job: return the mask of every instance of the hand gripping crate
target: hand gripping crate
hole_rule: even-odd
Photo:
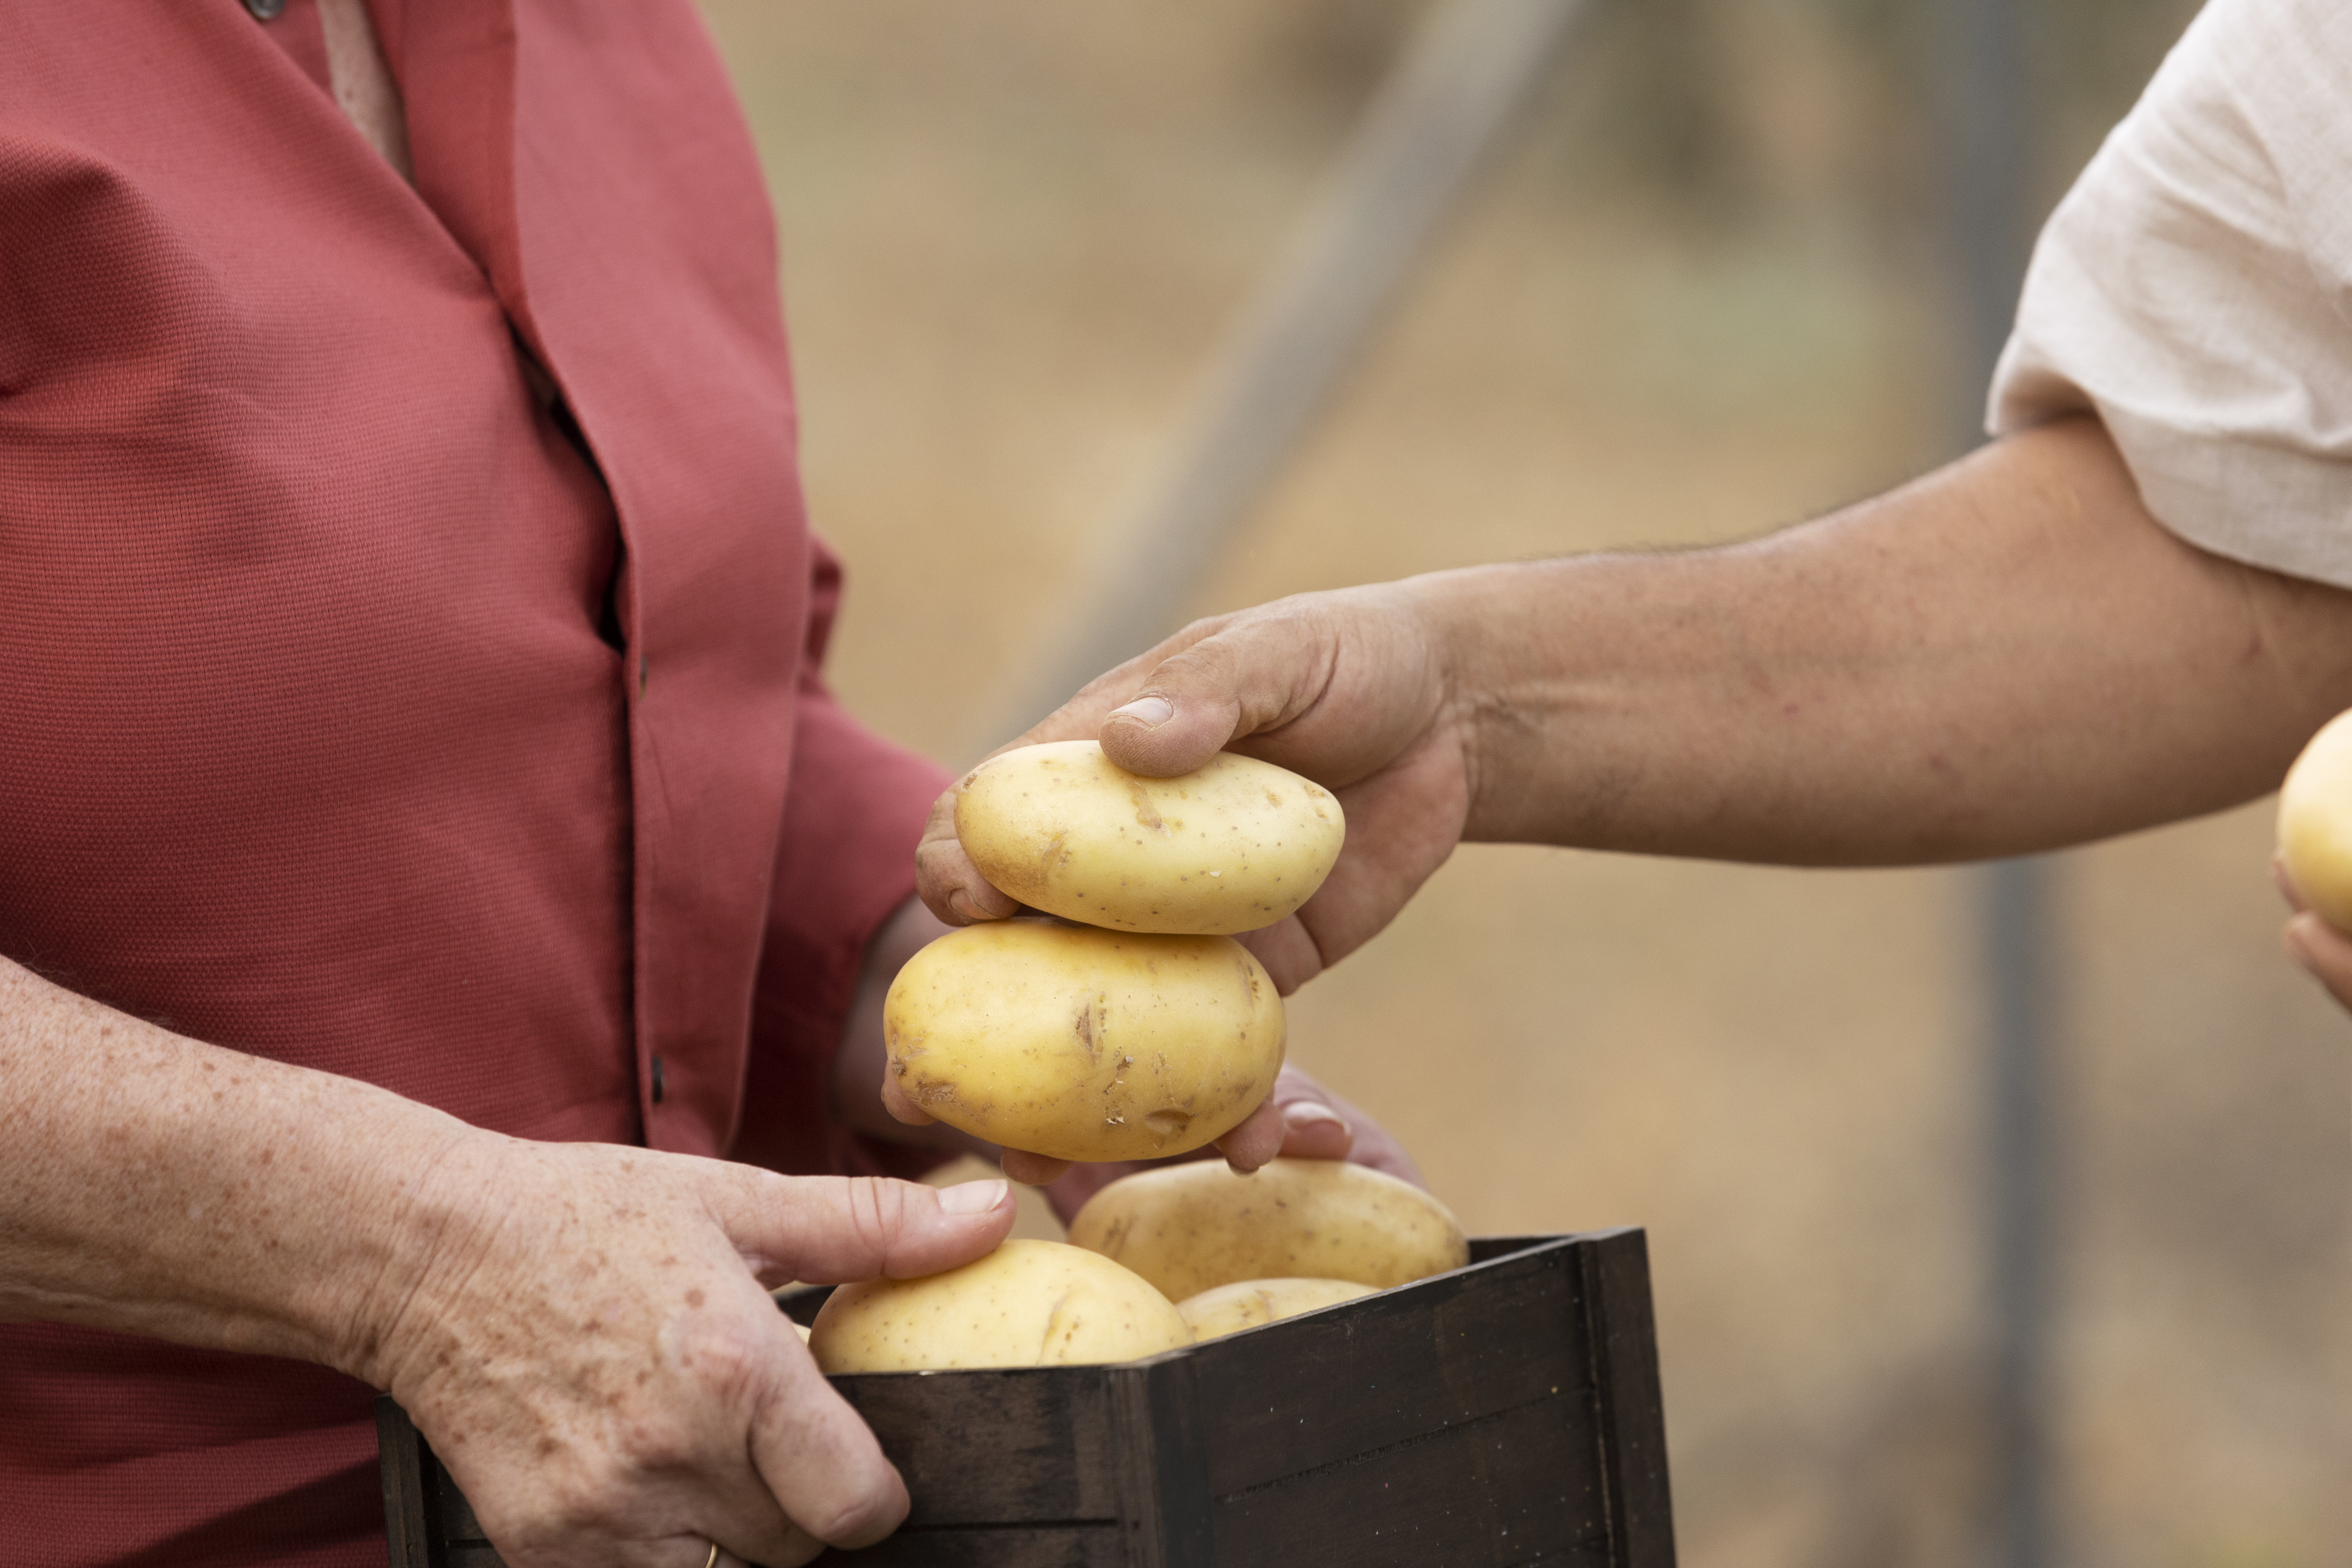
[[[1124,1365],[843,1375],[834,1384],[867,1421],[907,1480],[913,1510],[897,1535],[862,1552],[827,1552],[820,1563],[946,1568],[1496,1568],[1526,1563],[1671,1568],[1674,1553],[1654,1336],[1643,1234],[1625,1229],[1566,1237],[1474,1240],[1469,1267],[1290,1320]],[[378,1406],[392,1568],[499,1568],[470,1510],[400,1408],[386,1398]],[[792,1292],[784,1309],[805,1322],[825,1292]]]

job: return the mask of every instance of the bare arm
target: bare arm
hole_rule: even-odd
[[[2272,790],[2306,737],[2352,698],[2352,595],[2229,562],[2185,544],[2150,518],[2100,426],[2082,419],[2007,440],[1880,500],[1747,547],[1681,556],[1553,564],[1432,582],[1467,700],[1476,792],[1469,835],[1793,864],[1901,863],[1982,858],[2060,846],[2219,809]]]
[[[987,1251],[1009,1226],[1013,1208],[1000,1183],[959,1190],[952,1202],[912,1184],[787,1178],[714,1161],[607,1146],[530,1143],[487,1132],[366,1084],[210,1047],[101,1007],[0,960],[0,1117],[10,1129],[10,1179],[0,1186],[0,1316],[71,1322],[330,1364],[398,1396],[457,1476],[507,1561],[520,1568],[578,1563],[694,1566],[715,1538],[738,1560],[800,1563],[824,1541],[863,1544],[888,1531],[907,1507],[903,1487],[855,1414],[830,1391],[765,1294],[765,1283],[929,1272]]]
[[[1252,940],[1280,982],[1293,986],[1373,935],[1461,839],[1523,841],[1791,864],[1889,864],[1998,856],[2084,840],[2227,806],[2273,788],[2305,738],[2352,699],[2352,595],[2228,562],[2182,543],[2148,516],[2103,428],[2081,418],[2008,438],[1887,496],[1748,545],[1677,554],[1603,556],[1476,569],[1293,599],[1201,623],[1091,685],[1026,739],[1098,734],[1116,762],[1140,773],[1181,773],[1223,744],[1296,768],[1338,788],[1349,818],[1349,847],[1329,882],[1293,920]],[[971,870],[940,810],[923,849],[925,897],[951,919],[998,918],[1011,906]]]

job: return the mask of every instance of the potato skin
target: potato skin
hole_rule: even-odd
[[[1285,1013],[1275,985],[1253,955],[1227,937],[1127,934],[1030,918],[968,927],[933,941],[902,968],[885,999],[884,1022],[890,1069],[906,1096],[942,1121],[1005,1147],[1075,1161],[1097,1162],[1153,1158],[1201,1148],[1241,1122],[1272,1089],[1286,1050]]]
[[[2338,931],[2352,932],[2352,712],[2338,715],[2316,732],[2290,769],[2280,791],[2276,840],[2287,874],[2304,902]]]
[[[1237,1281],[1286,1278],[1339,1279],[1385,1289],[1467,1263],[1467,1240],[1454,1215],[1434,1196],[1398,1178],[1346,1162],[1276,1159],[1252,1175],[1237,1174],[1221,1161],[1202,1161],[1142,1172],[1110,1184],[1089,1199],[1070,1223],[1069,1241],[1123,1263],[1175,1300]]]
[[[1178,1310],[1198,1342],[1372,1293],[1371,1287],[1347,1280],[1310,1279],[1274,1279],[1234,1282],[1200,1292],[1177,1303]]]
[[[1233,934],[1270,926],[1292,913],[1319,887],[1339,855],[1345,831],[1342,809],[1329,791],[1274,764],[1224,752],[1192,773],[1160,780],[1129,773],[1111,764],[1095,741],[1025,746],[992,758],[965,776],[957,787],[955,816],[960,842],[990,883],[1026,905],[1076,921],[1134,932]]]
[[[954,1269],[910,1280],[878,1279],[841,1287],[827,1299],[816,1316],[808,1344],[820,1369],[826,1373],[1118,1363],[1152,1355],[1193,1342],[1174,1305],[1128,1269],[1097,1255],[1059,1243],[1013,1238],[982,1258]]]

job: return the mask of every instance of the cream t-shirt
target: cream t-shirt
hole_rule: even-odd
[[[2352,588],[2352,0],[2210,0],[2053,216],[2035,247],[2016,323],[1990,390],[1990,427],[2000,434],[2068,413],[2095,409],[2120,448],[2152,513],[2180,536],[2211,552],[2292,574]]]

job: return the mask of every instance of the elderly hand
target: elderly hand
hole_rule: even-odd
[[[1303,595],[1199,623],[1095,681],[1013,744],[1098,737],[1110,761],[1133,773],[1164,777],[1192,771],[1223,749],[1269,760],[1333,789],[1347,815],[1347,843],[1328,880],[1292,918],[1239,939],[1255,952],[1286,995],[1380,931],[1463,837],[1475,784],[1469,732],[1436,619],[1426,613],[1420,581]],[[921,897],[939,917],[958,925],[1009,917],[1019,906],[982,878],[955,837],[952,790],[936,804],[918,856]]]
[[[719,1161],[604,1145],[534,1143],[484,1135],[462,1142],[420,1200],[437,1218],[428,1263],[414,1279],[393,1278],[368,1358],[352,1370],[400,1399],[466,1494],[500,1554],[514,1568],[701,1568],[714,1542],[723,1561],[791,1568],[830,1546],[864,1547],[888,1534],[908,1508],[903,1483],[859,1418],[828,1385],[766,1289],[791,1279],[825,1282],[932,1273],[985,1254],[1007,1234],[1014,1212],[1005,1183],[990,1181],[941,1191],[889,1180],[785,1177]]]

